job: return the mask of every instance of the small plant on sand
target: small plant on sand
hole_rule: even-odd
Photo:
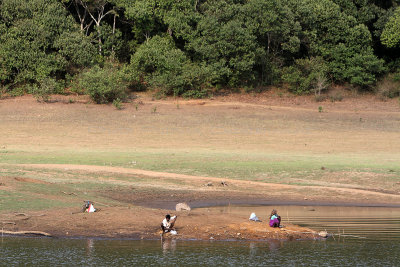
[[[137,103],[136,102],[135,107],[136,111],[138,111],[138,107],[139,107]]]
[[[380,99],[385,101],[388,98],[393,98],[399,96],[400,96],[400,83],[399,74],[390,74],[384,78],[381,82],[379,82],[376,88],[377,93]]]
[[[112,105],[113,103],[113,105],[116,109],[121,110],[123,108],[122,103],[122,101],[118,98],[116,99],[114,99]]]
[[[75,103],[75,100],[71,98],[69,98],[68,103],[73,104],[71,103]]]
[[[5,92],[6,91],[4,87],[0,85],[0,99],[2,99],[3,95]]]
[[[318,108],[319,113],[322,113],[323,112],[323,108],[324,107],[320,106]]]
[[[329,97],[330,101],[333,102],[339,101],[339,102],[343,100],[343,95],[340,93],[333,93],[335,94],[331,94]]]
[[[321,95],[315,95],[315,101],[317,102],[321,102],[325,101],[326,97],[327,96]]]
[[[156,113],[157,111],[157,107],[156,105],[153,109],[152,107],[152,113]]]

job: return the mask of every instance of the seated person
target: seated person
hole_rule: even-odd
[[[280,227],[281,217],[278,215],[276,210],[274,209],[273,209],[270,216],[270,221],[269,223],[270,227]]]
[[[169,232],[173,230],[174,230],[174,224],[177,218],[177,216],[175,216],[171,217],[168,213],[163,221],[162,220],[161,227],[164,233]]]

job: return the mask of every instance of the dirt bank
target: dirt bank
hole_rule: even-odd
[[[176,228],[178,235],[172,238],[185,240],[254,240],[277,239],[283,240],[314,239],[320,238],[316,232],[310,229],[289,224],[282,228],[270,228],[266,222],[253,222],[244,217],[224,214],[214,214],[201,211],[177,212],[132,206],[127,208],[123,207],[102,208],[98,213],[81,213],[73,214],[77,209],[46,210],[38,212],[16,213],[2,214],[3,229],[9,231],[40,231],[48,233],[55,237],[81,237],[114,238],[155,239],[160,239],[160,224],[166,213],[177,214]],[[167,233],[166,238],[171,238]]]
[[[23,207],[21,212],[3,212],[0,216],[3,229],[7,231],[41,231],[57,237],[84,237],[156,239],[160,238],[160,223],[166,214],[177,214],[179,218],[176,225],[179,235],[172,238],[204,240],[259,240],[270,239],[291,240],[320,238],[313,230],[289,224],[283,219],[284,228],[270,228],[267,224],[267,218],[260,218],[265,222],[259,223],[249,221],[250,209],[247,216],[239,216],[195,209],[189,212],[176,212],[172,210],[178,202],[187,202],[193,207],[201,207],[234,204],[258,204],[281,205],[286,204],[309,205],[347,205],[380,206],[399,206],[399,195],[360,189],[278,184],[178,174],[105,166],[99,166],[52,164],[2,164],[1,167],[14,169],[26,176],[30,175],[37,178],[6,176],[0,176],[0,193],[8,194],[18,192],[26,198],[51,204],[55,200],[75,208],[56,207],[52,209],[30,210],[28,205]],[[100,211],[95,213],[80,213],[79,208],[83,200],[88,198],[95,202]],[[90,188],[82,187],[82,181],[90,185]],[[9,210],[14,208],[10,205]],[[17,201],[21,200],[20,195]]]

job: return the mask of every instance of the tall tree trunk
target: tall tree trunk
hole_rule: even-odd
[[[102,42],[101,35],[100,24],[100,20],[97,24],[96,22],[97,29],[98,39],[99,53],[101,56],[102,52]]]
[[[114,56],[114,47],[115,37],[116,21],[116,15],[118,14],[114,13],[113,27],[112,32],[113,36],[112,51],[112,56]]]
[[[95,10],[97,10],[97,20],[90,10],[86,2],[81,0],[79,0],[80,4],[84,7],[87,13],[92,18],[92,22],[96,23],[98,37],[99,53],[101,56],[102,52],[102,46],[101,31],[100,27],[102,19],[109,14],[113,12],[114,12],[114,10],[110,10],[105,13],[104,13],[106,2],[96,7]]]

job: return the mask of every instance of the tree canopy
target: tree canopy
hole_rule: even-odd
[[[114,77],[124,77],[125,82],[117,83],[127,88],[136,86],[156,89],[165,94],[202,97],[213,88],[260,87],[271,85],[288,84],[293,93],[309,93],[314,91],[318,82],[348,84],[363,89],[371,89],[378,80],[390,71],[397,71],[396,65],[400,52],[400,1],[392,0],[379,1],[371,0],[158,0],[0,0],[0,72],[1,86],[10,92],[23,89],[28,92],[45,84],[55,84],[60,92],[69,85],[91,75],[102,75],[102,69],[116,66]],[[113,100],[107,96],[99,102]],[[79,90],[85,93],[85,87]]]

